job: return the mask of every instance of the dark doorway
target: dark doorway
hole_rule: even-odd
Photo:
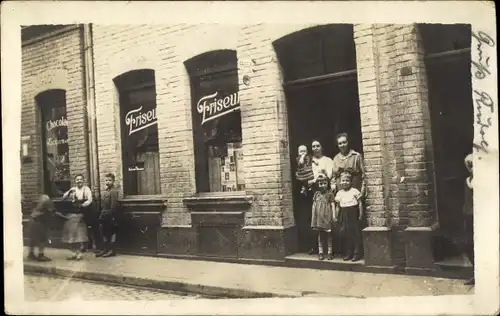
[[[463,237],[463,215],[462,211],[464,200],[464,182],[467,176],[467,171],[464,164],[464,159],[472,150],[474,129],[473,124],[474,117],[472,95],[472,87],[470,66],[471,62],[470,48],[471,44],[471,30],[470,25],[455,25],[425,24],[419,26],[422,37],[426,54],[425,64],[427,72],[433,144],[434,149],[437,201],[437,209],[442,241],[437,252],[438,260],[462,254],[459,246]]]
[[[306,144],[310,151],[312,140],[319,140],[323,147],[323,154],[333,159],[338,152],[334,136],[340,132],[349,132],[351,145],[354,150],[362,153],[362,139],[358,101],[357,78],[341,78],[337,80],[303,86],[290,87],[285,90],[288,109],[290,148],[292,170],[296,170],[296,159],[298,145]],[[308,242],[309,218],[309,214],[302,214],[306,212],[311,212],[311,201],[300,194],[301,188],[300,182],[294,181],[292,186],[293,190],[294,213],[296,224],[299,229],[299,251],[307,251],[310,246]],[[340,249],[339,244],[335,245],[336,251]]]
[[[352,149],[362,153],[362,140],[356,70],[356,59],[352,25],[344,24],[333,24],[306,29],[289,35],[278,40],[274,44],[283,73],[288,116],[290,156],[293,175],[296,169],[297,146],[304,144],[311,150],[311,144],[313,140],[321,141],[324,155],[333,158],[338,152],[335,139],[336,134],[342,132],[349,132]],[[297,181],[293,181],[293,204],[295,221],[298,229],[298,248],[300,252],[307,252],[315,243],[315,237],[310,228],[310,219],[312,203],[312,196],[304,196],[301,192],[301,184]],[[339,249],[340,245],[334,240],[334,251]]]

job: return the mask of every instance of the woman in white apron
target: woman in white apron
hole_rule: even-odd
[[[72,254],[66,259],[71,260],[82,260],[82,255],[81,253],[85,243],[88,242],[87,226],[84,220],[84,215],[92,203],[92,193],[89,187],[84,185],[84,179],[83,175],[79,174],[75,176],[76,186],[72,188],[63,195],[63,199],[70,199],[72,202],[72,207],[68,210],[67,219],[63,228],[63,242],[69,244],[72,250]]]

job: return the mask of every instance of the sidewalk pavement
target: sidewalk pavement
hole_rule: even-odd
[[[305,296],[328,297],[355,297],[359,298],[372,297],[435,295],[454,295],[473,294],[473,288],[463,285],[463,280],[458,280],[418,276],[322,270],[218,262],[124,255],[108,258],[95,258],[93,253],[84,254],[84,261],[67,261],[68,251],[63,249],[47,249],[45,254],[54,260],[50,262],[24,262],[25,273],[38,273],[79,278],[88,280],[163,289],[171,291],[195,293],[207,296],[233,298],[279,297],[301,297]],[[27,254],[27,248],[25,248],[25,258]]]

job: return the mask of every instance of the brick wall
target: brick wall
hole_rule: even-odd
[[[422,47],[415,25],[356,25],[355,29],[358,60],[358,75],[365,156],[368,174],[368,193],[369,225],[374,226],[388,225],[394,232],[393,247],[397,265],[404,265],[404,242],[401,232],[408,226],[430,226],[434,213],[433,184],[432,178],[433,170],[432,143],[430,136],[430,122],[427,97],[427,82],[423,60]],[[383,188],[376,187],[383,184]]]
[[[286,107],[282,90],[279,68],[271,41],[306,26],[287,25],[274,27],[259,25],[238,28],[222,25],[114,26],[94,25],[94,49],[98,130],[99,161],[101,175],[113,171],[117,176],[118,183],[122,182],[122,174],[120,141],[118,97],[113,81],[116,76],[133,69],[150,68],[155,70],[157,97],[157,109],[160,149],[161,179],[162,193],[168,200],[168,207],[163,217],[163,226],[190,225],[190,215],[182,199],[195,193],[194,156],[192,133],[190,89],[188,74],[182,62],[207,51],[219,49],[233,49],[237,51],[239,62],[240,95],[244,154],[246,191],[255,196],[256,200],[251,209],[247,211],[245,225],[290,226],[294,224],[291,194],[291,174],[289,164]],[[251,83],[248,87],[242,84],[242,76],[250,71]],[[252,62],[251,68],[244,66],[245,62]]]
[[[21,191],[27,207],[31,208],[38,195],[43,193],[43,187],[41,134],[41,118],[39,109],[34,98],[40,93],[52,89],[66,89],[66,99],[68,126],[68,131],[70,170],[72,177],[79,172],[87,176],[88,165],[86,128],[85,85],[84,86],[83,44],[81,38],[81,30],[77,28],[42,40],[24,44],[22,50],[22,95],[21,136],[31,136],[33,147],[33,162],[23,163],[21,169]]]

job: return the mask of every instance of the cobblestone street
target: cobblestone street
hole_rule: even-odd
[[[25,299],[29,301],[42,300],[58,301],[75,298],[87,300],[125,300],[129,301],[138,300],[167,300],[178,299],[195,298],[198,296],[190,295],[174,294],[166,292],[138,288],[96,283],[72,279],[34,275],[25,275],[24,279],[25,287]]]

